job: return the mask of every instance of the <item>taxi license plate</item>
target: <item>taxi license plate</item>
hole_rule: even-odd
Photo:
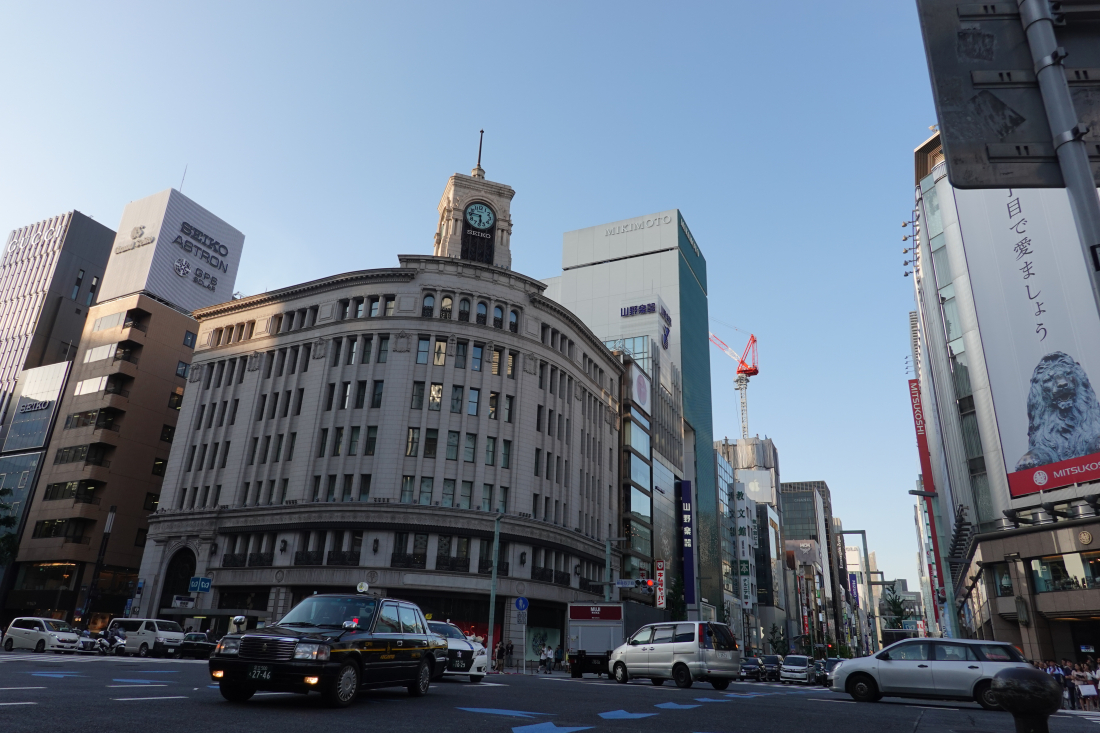
[[[266,665],[250,665],[247,672],[247,678],[254,680],[262,680],[271,681],[271,667]]]
[[[460,659],[456,659],[451,662],[451,669],[467,669],[467,664],[464,660]]]
[[[723,660],[728,660],[732,659],[732,653],[727,651],[718,651],[717,654],[717,658]]]

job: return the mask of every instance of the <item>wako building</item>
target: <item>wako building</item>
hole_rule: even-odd
[[[662,536],[661,519],[668,507],[676,516],[676,557],[667,557],[668,549],[655,541],[651,558],[638,558],[638,571],[644,570],[648,561],[684,559],[686,599],[690,613],[714,619],[723,603],[720,507],[714,470],[706,262],[680,211],[674,210],[564,233],[561,276],[547,279],[547,294],[577,314],[610,348],[628,353],[654,380],[655,404],[666,403],[683,412],[673,422],[654,431],[652,512],[654,537]],[[693,527],[680,528],[678,505],[684,485],[694,513]],[[694,533],[689,537],[681,532],[687,528]],[[657,440],[663,432],[669,440]]]
[[[471,176],[453,175],[441,199],[434,255],[401,255],[397,267],[347,272],[198,310],[199,339],[158,510],[152,515],[135,614],[201,618],[195,624],[226,629],[228,617],[242,613],[256,623],[277,619],[302,598],[319,591],[349,591],[364,581],[375,591],[417,601],[428,615],[483,634],[487,631],[495,519],[500,518],[495,638],[511,638],[518,647],[561,642],[567,601],[602,599],[606,538],[617,529],[618,398],[624,367],[574,314],[543,295],[544,284],[510,270],[511,187],[485,180],[477,167]],[[517,595],[530,598],[526,640],[512,613]],[[188,582],[193,575],[212,579],[210,593],[190,594]]]

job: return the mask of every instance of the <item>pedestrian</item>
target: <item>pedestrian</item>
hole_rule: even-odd
[[[496,661],[495,670],[499,673],[503,672],[503,668],[505,652],[505,646],[502,640],[496,645],[496,653],[495,657]]]
[[[554,652],[554,669],[560,671],[563,667],[562,663],[563,661],[563,650],[561,645],[559,644],[556,648]]]
[[[513,643],[510,639],[506,644],[505,653],[505,659],[506,667],[510,668],[515,666],[514,659],[514,647]]]
[[[550,671],[547,669],[548,661],[547,646],[543,645],[540,649],[539,666],[539,671],[544,673],[548,673]]]
[[[1077,709],[1085,710],[1085,704],[1082,698],[1081,690],[1082,686],[1086,684],[1088,679],[1087,675],[1083,670],[1081,664],[1074,664],[1071,672],[1073,684],[1076,691]]]

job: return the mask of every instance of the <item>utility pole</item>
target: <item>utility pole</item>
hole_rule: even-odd
[[[610,537],[605,540],[605,580],[604,589],[605,601],[611,601],[611,588],[613,584],[611,568],[611,543],[616,542],[625,542],[631,538],[625,537],[618,537],[612,538]]]
[[[494,536],[492,554],[490,600],[486,650],[489,656],[490,666],[495,658],[495,648],[493,644],[498,566],[500,524],[503,514],[497,513],[494,522]]]
[[[81,613],[83,623],[87,625],[86,615],[90,611],[93,598],[97,595],[96,584],[102,569],[108,544],[116,514],[117,506],[111,505],[104,527],[101,543],[88,588],[83,609]]]

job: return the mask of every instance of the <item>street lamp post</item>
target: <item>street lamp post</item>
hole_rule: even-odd
[[[877,620],[874,619],[874,609],[872,605],[873,600],[871,592],[870,575],[869,554],[867,544],[866,530],[841,530],[840,535],[857,534],[862,537],[862,547],[863,551],[865,572],[863,572],[866,600],[868,604],[868,611],[867,615],[869,620],[874,620],[874,629],[872,636],[872,651],[877,651],[879,645],[877,635]]]
[[[503,515],[498,513],[494,520],[494,536],[492,552],[490,602],[486,650],[489,656],[490,669],[495,658],[495,650],[493,643],[495,616],[495,607],[497,587],[500,523]]]
[[[925,498],[930,509],[930,531],[933,541],[933,550],[939,575],[939,580],[945,592],[944,621],[949,636],[956,639],[960,636],[958,632],[954,593],[954,583],[950,573],[944,571],[949,568],[949,564],[945,563],[940,550],[943,545],[939,540],[938,529],[941,525],[939,493],[926,491],[910,490],[909,494]],[[932,603],[937,603],[939,598],[934,598]]]
[[[605,539],[605,573],[606,581],[604,585],[604,589],[605,601],[611,601],[611,588],[613,583],[611,575],[611,542],[625,542],[631,538],[625,537],[619,537]]]

